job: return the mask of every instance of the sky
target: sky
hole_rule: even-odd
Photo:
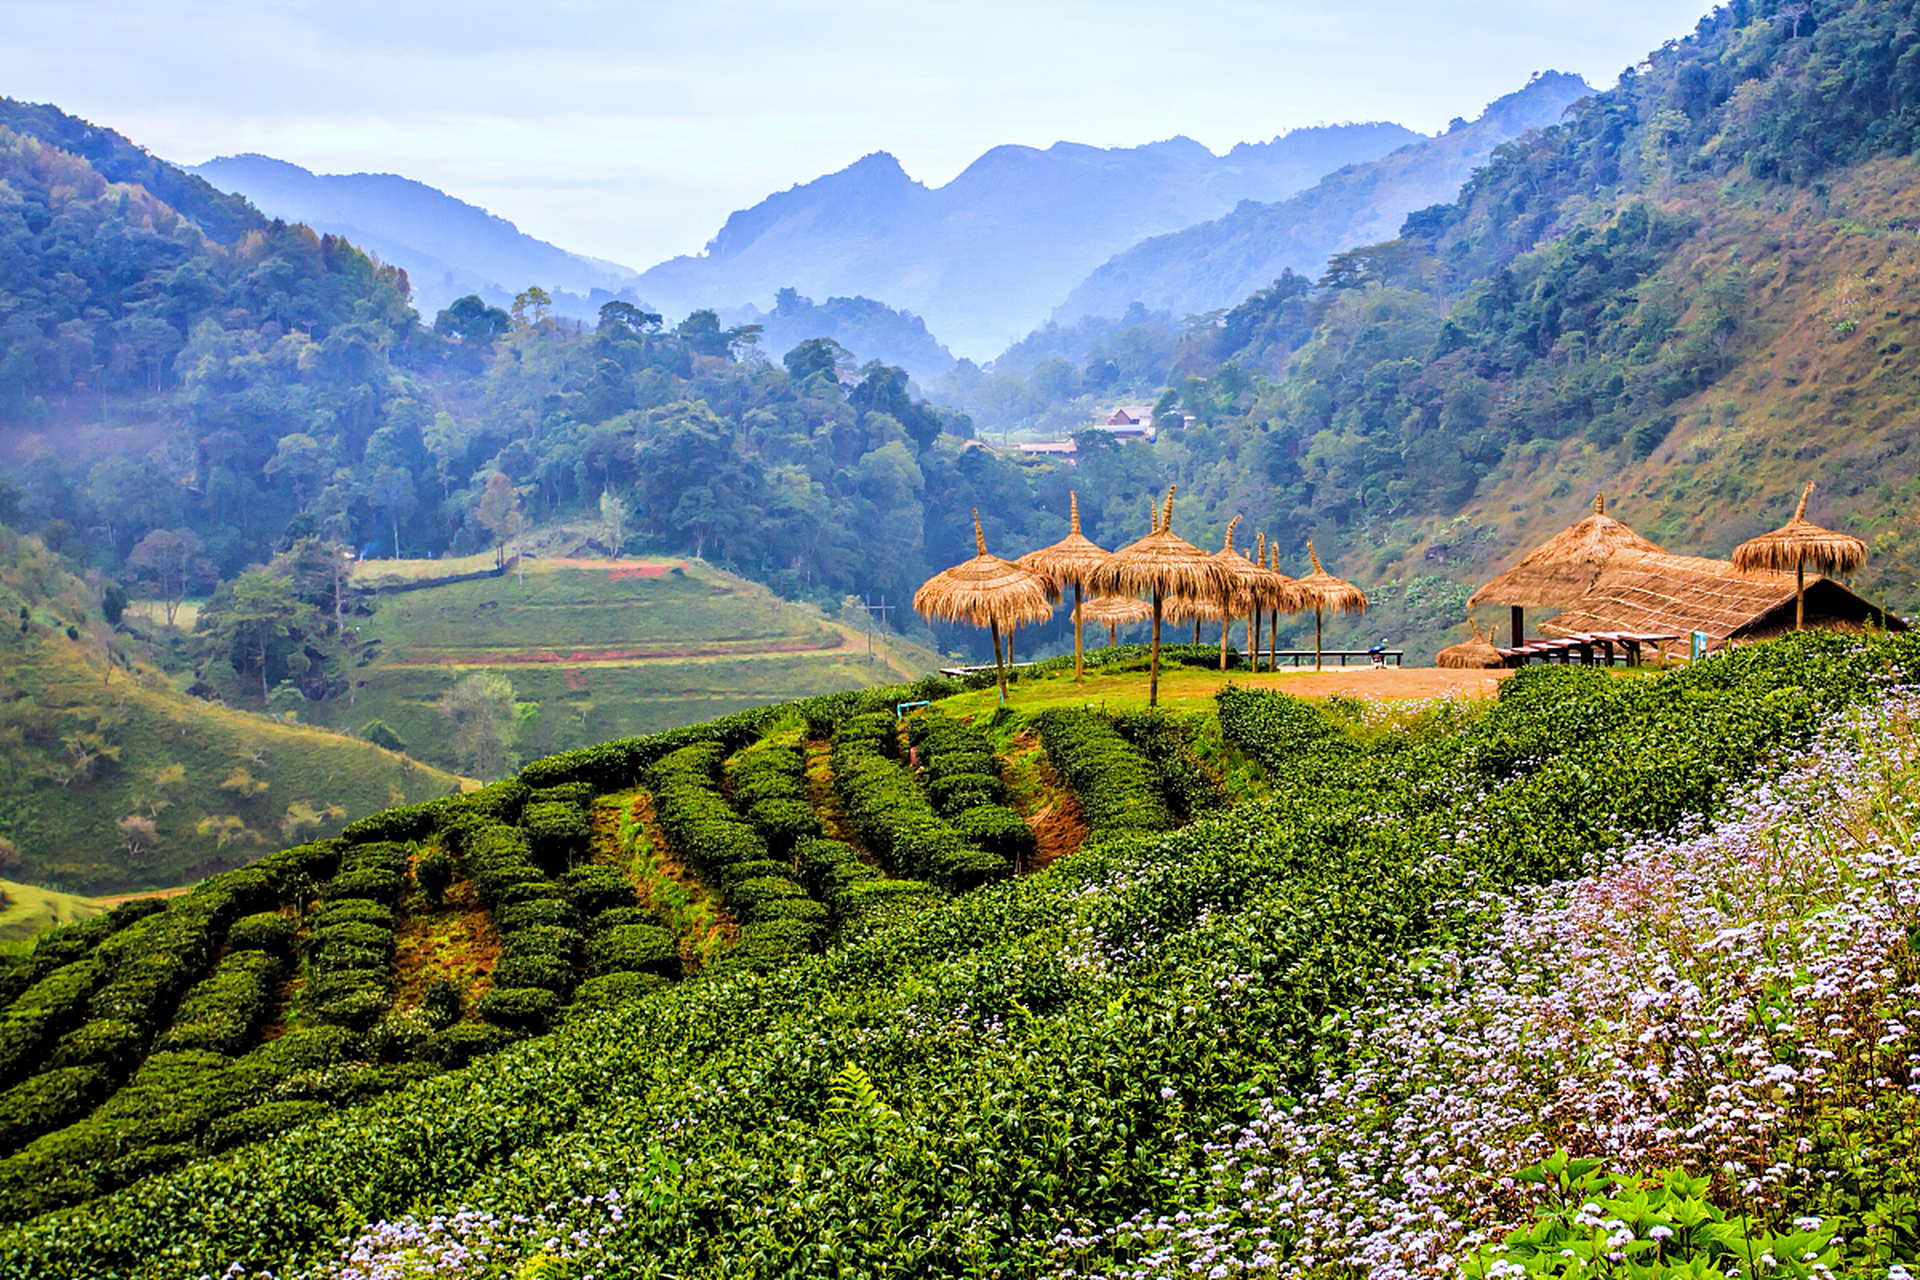
[[[909,0],[492,0],[485,2],[330,0],[7,0],[0,30],[0,93],[86,116],[181,164],[259,151],[322,172],[393,172],[434,185],[566,248],[642,269],[675,254],[698,252],[732,211],[883,149],[926,185],[943,185],[995,144],[1134,146],[1184,133],[1218,151],[1312,124],[1386,119],[1432,133],[1548,69],[1578,73],[1599,88],[1664,41],[1690,32],[1708,0]]]

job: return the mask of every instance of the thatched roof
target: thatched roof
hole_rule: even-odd
[[[1269,584],[1269,596],[1266,607],[1282,612],[1299,612],[1314,608],[1314,599],[1311,592],[1301,586],[1299,581],[1279,571],[1278,543],[1277,539],[1267,547],[1267,568],[1272,580]]]
[[[1867,545],[1858,538],[1823,528],[1805,519],[1805,512],[1814,481],[1808,480],[1792,518],[1781,528],[1741,544],[1733,552],[1732,563],[1740,572],[1795,571],[1802,567],[1824,574],[1851,573],[1863,565],[1867,556]]]
[[[1712,649],[1730,640],[1756,639],[1790,630],[1795,622],[1796,581],[1793,574],[1773,571],[1738,572],[1731,561],[1659,554],[1644,556],[1605,571],[1584,596],[1546,628],[1563,633],[1624,631],[1680,634],[1703,633]],[[1880,624],[1883,615],[1875,607],[1830,578],[1810,578],[1807,588],[1807,623],[1813,626],[1851,628]],[[1906,625],[1895,616],[1883,617],[1888,628],[1903,631]]]
[[[1170,532],[1170,525],[1175,488],[1170,486],[1163,516],[1155,522],[1153,533],[1115,552],[1089,578],[1090,587],[1107,595],[1187,595],[1200,598],[1212,597],[1231,590],[1231,579],[1208,554]]]
[[[1109,553],[1081,534],[1076,492],[1070,494],[1070,531],[1067,537],[1056,543],[1021,556],[1015,563],[1050,580],[1060,590],[1078,583],[1085,586],[1093,571],[1108,560]]]
[[[1015,626],[1049,619],[1058,593],[1048,580],[986,551],[977,510],[974,514],[978,555],[933,577],[916,592],[913,603],[917,612],[932,619],[970,623],[981,627],[993,622]]]
[[[1660,548],[1605,512],[1604,494],[1596,494],[1592,513],[1533,550],[1514,567],[1479,588],[1468,600],[1468,608],[1489,604],[1528,607],[1568,607],[1581,596],[1607,567],[1640,555],[1660,553]]]
[[[1224,616],[1220,600],[1195,597],[1183,593],[1167,596],[1163,603],[1163,619],[1170,623],[1180,623],[1196,621],[1218,621]]]
[[[1324,570],[1311,541],[1307,544],[1313,568],[1312,573],[1298,580],[1296,586],[1309,593],[1308,607],[1321,607],[1334,614],[1342,612],[1364,612],[1369,601],[1361,589],[1334,576]]]
[[[1080,606],[1081,617],[1085,622],[1114,627],[1145,621],[1151,618],[1152,608],[1147,602],[1127,597],[1101,596],[1084,600]]]
[[[1436,656],[1435,662],[1437,667],[1457,669],[1496,669],[1505,665],[1504,659],[1489,641],[1482,635],[1477,624],[1469,618],[1474,634],[1473,639],[1444,648]]]

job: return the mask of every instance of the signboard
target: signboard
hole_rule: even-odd
[[[1691,659],[1697,661],[1705,657],[1708,651],[1709,637],[1705,632],[1695,631],[1691,635],[1692,646],[1691,651]]]

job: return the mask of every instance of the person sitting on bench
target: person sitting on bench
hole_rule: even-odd
[[[1372,666],[1376,668],[1384,668],[1386,664],[1384,655],[1388,642],[1384,637],[1368,650]]]

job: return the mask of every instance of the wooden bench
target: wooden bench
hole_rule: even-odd
[[[1323,665],[1331,665],[1336,657],[1342,667],[1349,665],[1349,660],[1358,660],[1371,665],[1377,656],[1382,665],[1403,666],[1404,650],[1386,649],[1376,653],[1372,650],[1346,649],[1324,649],[1319,654]],[[1297,668],[1304,665],[1313,665],[1317,653],[1312,650],[1289,650],[1278,650],[1272,657],[1279,663]],[[1269,654],[1265,650],[1256,657],[1264,664],[1268,661]]]

